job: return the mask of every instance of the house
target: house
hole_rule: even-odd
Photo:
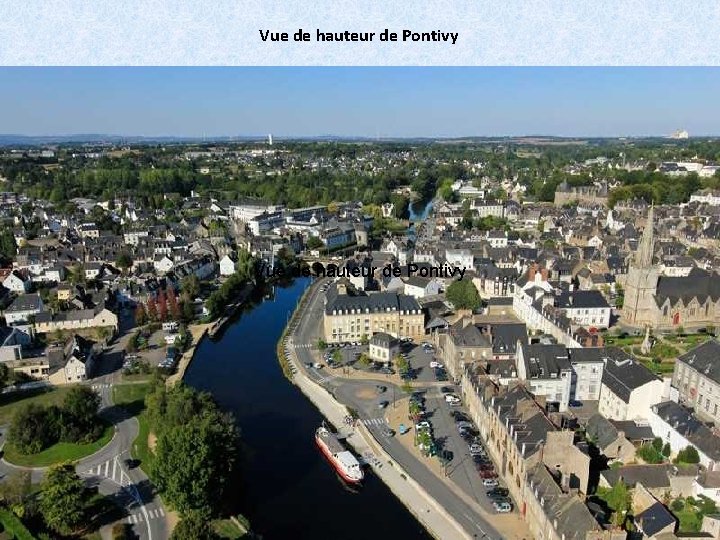
[[[573,372],[573,377],[571,389],[571,399],[578,401],[594,401],[599,400],[601,387],[601,383],[605,364],[604,355],[605,349],[596,347],[590,348],[582,347],[580,348],[569,348],[568,351]]]
[[[535,396],[545,396],[547,403],[555,405],[560,413],[567,411],[569,403],[572,379],[572,369],[567,350],[564,345],[523,344],[518,346],[516,363],[518,378],[526,383],[528,390]]]
[[[5,318],[8,325],[30,321],[32,317],[37,315],[43,311],[44,307],[39,294],[35,293],[31,294],[22,294],[16,298],[4,312]]]
[[[2,285],[12,292],[19,294],[23,294],[29,292],[32,284],[31,280],[16,270],[9,273],[7,277],[2,281]]]
[[[234,274],[236,270],[235,266],[236,264],[236,257],[230,254],[226,254],[219,262],[219,270],[221,276],[229,276]]]
[[[109,328],[113,334],[117,332],[118,328],[118,316],[104,306],[106,305],[102,302],[93,308],[59,312],[54,314],[48,311],[39,312],[36,316],[34,325],[36,333],[48,333],[60,330],[73,330],[89,328]]]
[[[698,453],[701,465],[710,471],[720,471],[720,436],[712,429],[696,418],[689,409],[670,400],[653,405],[648,420],[649,424],[654,434],[669,444],[674,455],[689,446],[694,446]]]
[[[611,460],[615,460],[624,463],[630,462],[634,459],[636,450],[634,445],[626,438],[624,433],[616,428],[614,424],[599,414],[595,414],[589,418],[586,427],[586,434],[602,454]]]
[[[369,341],[369,355],[370,359],[377,362],[388,363],[399,353],[399,342],[392,336],[383,332],[380,332],[373,334]]]
[[[663,396],[667,394],[663,381],[642,364],[616,347],[609,347],[605,349],[604,366],[600,394],[598,412],[610,420],[624,420],[647,419],[651,413],[651,407],[663,400]]]
[[[577,290],[573,291],[569,290],[563,290],[561,294],[556,297],[555,306],[562,310],[566,316],[576,324],[586,327],[603,328],[608,328],[610,325],[611,308],[601,293],[596,290]]]
[[[68,384],[86,380],[94,369],[95,360],[92,342],[77,335],[73,335],[66,343],[50,346],[46,352],[50,370],[48,379],[51,384]]]
[[[22,345],[29,342],[26,335],[13,326],[0,326],[0,362],[4,362],[18,360],[22,360]]]

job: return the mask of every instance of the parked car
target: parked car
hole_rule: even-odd
[[[389,402],[384,400],[379,402],[378,403],[378,408],[380,409],[384,409],[388,406]]]
[[[382,433],[384,436],[389,437],[393,437],[395,433],[396,432],[392,429],[388,427],[384,428],[383,427]]]
[[[441,387],[441,391],[443,394],[447,394],[454,393],[454,388],[447,386],[443,386]],[[457,414],[461,414],[463,413],[459,413]]]
[[[432,428],[431,424],[427,421],[421,421],[416,424],[415,427],[417,431],[426,430],[431,430]]]
[[[503,502],[499,503],[495,503],[494,506],[496,512],[501,513],[508,513],[512,511],[512,507],[510,503],[506,502]]]
[[[464,413],[461,411],[454,410],[450,412],[451,417],[457,421],[464,421],[469,422],[471,421],[469,417]]]
[[[494,487],[498,486],[498,481],[492,478],[486,478],[484,479],[483,480],[483,486],[488,487]]]
[[[498,475],[497,474],[494,470],[490,471],[491,470],[483,470],[479,471],[479,476],[484,479],[496,479]]]
[[[431,360],[429,364],[430,367],[436,369],[442,369],[444,366],[439,362],[435,360]]]
[[[504,496],[508,496],[510,491],[506,488],[500,487],[499,486],[487,491],[486,494],[489,496],[495,495]]]
[[[458,404],[461,402],[460,398],[453,394],[446,394],[445,396],[445,400],[447,403],[454,404]]]
[[[463,420],[460,420],[456,421],[456,427],[459,431],[465,429],[472,429],[475,427],[474,426],[471,422]]]
[[[469,445],[469,449],[470,453],[474,455],[478,455],[484,453],[484,450],[482,446],[476,443],[473,443]]]

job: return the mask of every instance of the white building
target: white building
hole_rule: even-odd
[[[8,325],[19,323],[28,322],[33,317],[42,312],[44,308],[40,295],[36,294],[23,294],[17,297],[5,311],[5,318]]]
[[[664,382],[644,366],[618,348],[608,347],[606,351],[606,355],[599,400],[598,412],[608,419],[621,421],[628,420],[643,420],[649,418],[652,406],[662,401],[669,391]]]
[[[545,396],[548,403],[555,403],[561,413],[567,411],[570,399],[572,379],[572,370],[567,349],[562,345],[556,345],[528,344],[522,343],[517,349],[516,365],[518,378],[526,382],[528,390],[535,396]]]
[[[654,435],[670,445],[671,451],[675,454],[689,446],[693,446],[698,452],[701,465],[709,471],[720,471],[720,437],[705,424],[697,419],[690,410],[672,401],[667,401],[654,404],[648,417],[648,421]]]
[[[221,276],[229,276],[234,274],[236,270],[235,267],[235,262],[234,258],[229,255],[225,255],[219,262],[219,270]]]

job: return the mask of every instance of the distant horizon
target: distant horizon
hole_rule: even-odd
[[[720,133],[691,135],[686,138],[677,138],[667,134],[613,135],[575,135],[571,136],[550,134],[513,134],[479,135],[438,136],[428,135],[388,136],[375,137],[363,135],[307,134],[281,134],[271,133],[219,135],[181,135],[163,134],[153,135],[106,133],[77,133],[24,134],[20,133],[0,133],[0,146],[4,139],[16,138],[21,139],[72,142],[68,139],[74,139],[78,142],[100,142],[105,138],[110,139],[114,142],[124,139],[133,140],[168,140],[205,142],[224,141],[267,141],[269,135],[273,136],[273,142],[288,141],[334,141],[366,141],[373,142],[394,141],[441,140],[448,141],[514,139],[551,139],[572,141],[593,140],[622,140],[627,139],[638,140],[659,139],[671,141],[684,141],[720,138]]]
[[[104,135],[108,137],[180,138],[185,139],[259,137],[271,133],[278,139],[307,139],[322,138],[384,140],[534,137],[585,138],[668,138],[675,130],[686,130],[693,137],[714,137],[720,130],[720,110],[714,106],[720,91],[720,68],[598,68],[422,67],[362,68],[292,67],[259,68],[249,67],[207,68],[100,67],[40,68],[0,68],[0,115],[3,131],[14,137],[74,137],[78,135]]]

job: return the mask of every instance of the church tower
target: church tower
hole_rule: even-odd
[[[623,310],[623,323],[633,326],[655,325],[657,312],[654,297],[656,293],[659,274],[659,268],[653,264],[654,240],[654,205],[649,208],[646,224],[641,241],[629,267],[625,285],[625,292]]]

